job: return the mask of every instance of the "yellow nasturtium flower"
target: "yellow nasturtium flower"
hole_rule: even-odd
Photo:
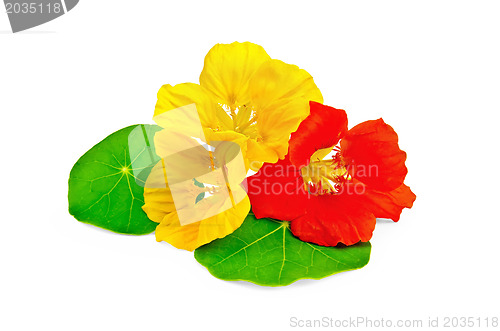
[[[231,44],[217,44],[208,52],[200,78],[200,84],[187,83],[162,86],[158,93],[158,99],[155,109],[155,119],[165,113],[191,104],[195,104],[207,142],[214,141],[232,141],[240,146],[246,167],[257,171],[264,162],[274,163],[287,154],[289,135],[297,129],[301,121],[309,115],[309,101],[324,102],[321,93],[308,73],[294,65],[288,64],[270,57],[261,46],[247,42],[243,43],[236,42]],[[193,250],[202,245],[230,234],[241,225],[250,208],[250,204],[247,197],[229,209],[196,223],[181,225],[175,208],[183,208],[173,204],[172,194],[168,187],[162,188],[154,188],[146,186],[144,194],[145,200],[144,210],[153,221],[160,223],[156,231],[157,241],[166,241],[179,248]],[[192,187],[185,189],[192,195],[201,191],[194,181]],[[162,135],[160,131],[155,137],[155,146],[166,142],[160,142]],[[208,199],[217,200],[217,192],[213,193]]]
[[[263,162],[275,163],[287,154],[289,135],[298,128],[301,121],[309,115],[309,101],[323,102],[322,94],[315,84],[312,77],[305,71],[295,66],[271,58],[261,46],[247,42],[243,43],[236,43],[229,44],[217,44],[208,52],[200,78],[200,84],[185,83],[173,86],[164,84],[158,93],[158,101],[155,108],[155,116],[176,108],[195,103],[202,122],[202,126],[215,132],[231,131],[248,144],[247,158],[251,167],[256,171]]]

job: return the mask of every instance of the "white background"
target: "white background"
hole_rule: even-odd
[[[6,14],[0,12],[0,100],[1,122],[0,330],[288,330],[292,316],[302,319],[365,317],[376,319],[410,319],[452,316],[499,317],[499,235],[498,113],[500,109],[500,3],[496,1],[357,1],[346,4],[331,1],[263,2],[83,0],[65,16],[23,33],[11,34]],[[67,213],[67,181],[71,167],[82,154],[107,135],[130,124],[151,123],[157,92],[163,83],[197,82],[205,54],[214,44],[248,40],[262,45],[272,57],[297,65],[311,73],[329,105],[347,110],[351,127],[361,121],[383,117],[399,134],[401,148],[408,152],[408,183],[418,197],[413,209],[403,211],[400,223],[378,222],[374,235],[371,261],[365,268],[318,280],[302,280],[283,288],[267,288],[244,282],[226,282],[213,277],[195,261],[192,254],[155,241],[154,235],[139,237],[118,235],[78,222]]]

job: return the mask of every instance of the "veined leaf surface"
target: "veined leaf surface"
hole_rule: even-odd
[[[152,167],[157,161],[152,144],[152,135],[162,128],[152,125],[133,125],[120,130],[110,135],[92,148],[78,160],[71,171],[69,181],[69,211],[77,220],[119,233],[140,235],[149,233],[155,230],[157,223],[150,221],[142,209],[144,188],[142,184],[145,180]],[[139,164],[141,169],[133,167]],[[131,152],[136,155],[131,156]]]
[[[216,240],[195,250],[195,257],[199,263],[206,267],[214,277],[226,280],[243,280],[266,286],[278,286],[287,285],[304,278],[319,279],[340,272],[361,268],[368,263],[371,249],[370,243],[359,243],[353,246],[333,247],[325,247],[301,241],[293,235],[289,229],[289,223],[270,219],[256,219],[254,215],[250,213],[240,228],[224,238]]]

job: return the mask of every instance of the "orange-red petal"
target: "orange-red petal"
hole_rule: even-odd
[[[310,101],[310,114],[300,125],[296,132],[292,133],[290,141],[289,154],[291,162],[296,166],[300,167],[308,165],[311,155],[318,150],[330,147],[335,146],[342,137],[347,131],[347,116],[344,110],[326,106],[316,102]]]
[[[361,241],[366,242],[370,240],[375,226],[376,219],[372,212],[364,206],[362,202],[357,196],[341,195],[336,196],[326,195],[319,196],[310,196],[308,202],[307,213],[299,217],[291,222],[291,230],[293,234],[303,241],[310,242],[324,246],[335,246],[341,243],[348,245],[352,245]]]
[[[403,183],[408,170],[405,165],[406,153],[399,148],[398,141],[398,136],[391,126],[390,126],[381,119],[363,122],[357,125],[347,132],[341,141],[341,153],[350,173],[352,177],[368,185],[370,188],[383,191],[389,191],[399,188]]]
[[[373,190],[367,190],[363,197],[365,201],[365,204],[377,218],[389,218],[396,222],[399,220],[401,212],[405,208],[411,208],[417,196],[411,191],[409,187],[404,184],[398,188],[389,192],[384,192]]]
[[[247,178],[248,188],[248,193],[252,206],[252,210],[257,218],[264,218],[268,217],[286,221],[291,221],[295,219],[306,212],[308,193],[303,189],[303,181],[299,171],[290,162],[287,157],[283,160],[279,160],[276,164],[265,163],[256,174]]]

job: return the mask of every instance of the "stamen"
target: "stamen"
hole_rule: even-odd
[[[240,133],[246,134],[251,136],[251,130],[248,131],[248,129],[253,127],[257,120],[257,114],[251,105],[247,104],[241,105],[235,104],[231,105],[219,103],[219,107],[229,116],[232,121],[233,130]],[[227,119],[224,120],[227,121]]]
[[[238,131],[242,132],[243,131],[251,125],[255,123],[257,120],[257,115],[255,114],[248,122],[238,127]]]
[[[233,117],[233,113],[235,111],[231,109],[231,107],[225,104],[223,104],[219,103],[219,105],[229,116]]]
[[[305,189],[310,193],[315,195],[336,194],[340,192],[345,182],[352,179],[342,159],[339,149],[334,148],[335,153],[329,159],[323,160],[313,160],[306,166],[300,169],[304,181]]]

